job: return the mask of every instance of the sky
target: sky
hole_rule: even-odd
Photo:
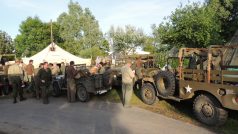
[[[129,24],[134,26],[138,28],[142,28],[147,35],[151,34],[151,24],[160,24],[163,20],[163,18],[170,15],[172,11],[173,11],[182,4],[184,5],[190,2],[202,2],[205,0],[73,0],[75,3],[76,1],[84,8],[89,8],[94,16],[98,21],[101,29],[103,33],[107,33],[111,26],[120,26],[122,27]],[[50,22],[50,20],[56,21],[59,15],[64,12],[68,12],[68,6],[69,0],[0,0],[0,19],[1,17],[0,26],[0,30],[7,32],[10,36],[14,39],[19,32],[19,28],[20,24],[30,16],[31,17],[37,16],[44,22]]]

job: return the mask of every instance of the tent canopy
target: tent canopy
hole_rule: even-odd
[[[87,64],[85,65],[90,66],[91,64],[91,59],[86,59],[78,57],[66,51],[54,43],[51,43],[51,44],[41,51],[31,57],[25,58],[23,58],[24,63],[28,63],[30,61],[28,60],[33,60],[33,63],[35,67],[38,67],[40,63],[46,62],[51,63],[62,63],[60,62],[69,63],[70,61],[74,61],[76,65],[77,64]]]

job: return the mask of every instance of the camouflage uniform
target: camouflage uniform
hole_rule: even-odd
[[[19,64],[15,63],[16,64],[11,65],[8,70],[8,74],[9,80],[12,85],[13,91],[14,103],[18,102],[17,101],[16,99],[18,93],[20,97],[20,101],[25,100],[24,96],[23,98],[23,90],[21,86],[22,86],[23,78],[23,71],[21,67],[20,68]]]
[[[122,91],[123,101],[123,105],[126,107],[130,105],[130,102],[133,90],[133,82],[134,74],[132,70],[127,63],[126,65],[125,65],[121,68],[122,78]]]

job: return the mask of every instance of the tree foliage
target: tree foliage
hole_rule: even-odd
[[[70,52],[76,55],[80,55],[84,57],[90,57],[95,55],[97,53],[88,53],[91,55],[87,55],[89,54],[84,52],[87,50],[87,51],[91,49],[96,50],[93,48],[97,48],[98,51],[102,51],[100,48],[103,43],[103,36],[101,31],[100,31],[98,22],[92,14],[90,10],[88,8],[82,9],[82,8],[76,1],[75,3],[71,1],[70,2],[68,6],[68,10],[67,14],[66,12],[63,13],[59,16],[57,21],[60,26],[60,34],[63,39],[65,42],[63,43],[63,47]],[[101,54],[103,52],[97,52]]]
[[[16,50],[18,56],[31,56],[42,50],[44,48],[51,43],[51,36],[50,23],[44,23],[37,17],[31,18],[33,17],[28,17],[26,20],[21,23],[20,28],[19,30],[20,34],[16,36],[15,40]],[[59,26],[55,23],[53,23],[53,29],[54,42],[56,43],[60,43],[63,41],[62,40],[59,36]]]
[[[4,54],[13,53],[14,49],[14,44],[13,46],[12,38],[5,32],[0,30],[0,54]]]
[[[171,16],[168,17],[168,21],[159,25],[158,29],[157,29],[159,34],[157,35],[160,39],[162,44],[166,44],[170,45],[192,47],[205,47],[211,44],[218,42],[222,42],[222,40],[219,33],[220,33],[221,29],[220,22],[217,16],[216,15],[216,11],[215,11],[210,8],[208,8],[198,3],[192,3],[194,4],[187,5],[184,7],[178,8],[173,12]]]
[[[166,44],[170,46],[174,46],[197,47],[206,47],[212,44],[223,44],[231,38],[238,27],[238,2],[235,0],[207,0],[204,4],[198,3],[194,3],[179,7],[162,23],[156,28],[158,32],[156,34],[156,38],[160,39],[161,44]]]
[[[221,35],[224,39],[226,42],[231,39],[235,32],[238,28],[238,1],[236,0],[207,0],[205,4],[209,7],[216,11],[217,15],[221,21]]]
[[[142,30],[140,29],[135,28],[134,26],[128,25],[124,27],[126,28],[117,27],[117,29],[116,29],[113,27],[111,27],[110,31],[108,33],[109,37],[112,39],[113,43],[113,47],[114,51],[124,53],[122,54],[128,55],[128,53],[134,53],[137,46],[138,47],[143,47],[146,38]]]

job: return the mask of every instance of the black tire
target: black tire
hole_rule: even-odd
[[[199,121],[205,124],[212,126],[219,126],[225,123],[227,119],[228,115],[228,112],[223,108],[222,107],[218,100],[216,100],[216,98],[211,95],[207,94],[200,94],[202,95],[198,95],[194,100],[193,105],[193,110],[196,117]]]
[[[112,86],[113,78],[112,72],[110,69],[106,71],[103,73],[103,86],[107,88]]]
[[[61,92],[59,91],[61,90],[58,82],[56,81],[54,81],[53,84],[52,96],[56,97],[60,96]]]
[[[156,76],[156,86],[158,90],[159,94],[165,97],[169,96],[173,96],[175,92],[175,77],[173,73],[168,71],[159,71],[157,75]]]
[[[79,100],[79,101],[83,102],[87,102],[89,100],[90,96],[86,89],[83,85],[81,85],[77,87],[77,96]]]
[[[150,105],[154,104],[156,100],[156,95],[155,90],[153,85],[149,83],[146,83],[142,86],[141,91],[141,98],[144,103]]]

